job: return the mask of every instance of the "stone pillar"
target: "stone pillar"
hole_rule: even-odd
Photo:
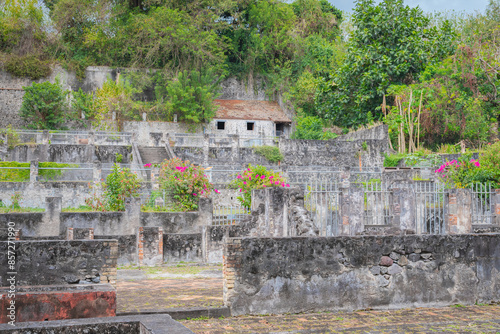
[[[209,142],[210,144],[209,138],[209,134],[206,134],[206,132],[203,136],[203,165],[207,166],[208,165],[209,153]]]
[[[496,189],[495,192],[495,199],[494,197],[495,203],[495,219],[496,225],[500,225],[500,189]]]
[[[93,180],[94,184],[97,184],[101,182],[102,178],[102,165],[100,161],[94,161],[93,164]]]
[[[135,233],[136,228],[140,226],[140,222],[141,206],[140,198],[133,197],[131,198],[125,198],[125,211],[123,215],[123,220],[121,225],[122,229],[119,234],[122,235],[130,235]]]
[[[39,165],[38,161],[30,161],[30,183],[33,183],[38,181],[38,169]]]
[[[42,144],[44,145],[48,145],[49,143],[50,137],[49,130],[43,130],[42,139]]]
[[[340,230],[340,234],[354,236],[364,231],[364,189],[361,187],[351,185],[343,182],[341,186],[340,202],[341,212],[340,214],[342,218]]]
[[[212,225],[213,215],[213,203],[211,198],[201,198],[199,199],[198,210],[198,217],[195,224],[196,228],[200,231],[202,230],[203,226],[210,226]]]
[[[392,188],[392,204],[391,202],[393,218],[392,221],[392,226],[397,227],[402,230],[406,230],[416,232],[416,196],[413,188],[412,187],[413,182],[405,180],[397,180],[398,185],[397,188]]]
[[[8,152],[8,135],[5,133],[0,133],[0,159],[2,159],[3,160],[5,156]]]
[[[136,233],[136,241],[137,261],[137,265],[140,266],[143,264],[144,254],[143,247],[144,243],[143,232],[143,227],[138,227]]]
[[[67,228],[66,233],[66,240],[74,240],[74,232],[73,228]]]
[[[62,209],[62,197],[47,197],[45,204],[45,212],[42,219],[42,223],[37,233],[38,236],[57,236],[63,233],[60,229],[60,217]]]
[[[137,251],[138,265],[140,266],[144,265],[149,266],[161,265],[163,262],[163,229],[160,227],[138,227],[136,231],[137,239]]]
[[[230,238],[225,242],[223,258],[223,300],[225,306],[230,307],[231,305],[231,300],[234,293],[234,288],[236,273],[239,272],[242,254],[241,239],[236,239]]]
[[[156,167],[152,167],[151,170],[151,176],[152,190],[159,190],[159,180],[160,168]]]
[[[239,135],[229,135],[229,137],[231,140],[231,160],[232,162],[236,162],[239,161]]]
[[[470,189],[452,189],[449,194],[448,199],[448,224],[446,224],[446,232],[449,234],[466,234],[472,232],[472,218],[471,214],[472,196]]]
[[[89,139],[88,144],[91,145],[95,145],[95,132],[93,131],[89,131],[88,134],[88,141]]]

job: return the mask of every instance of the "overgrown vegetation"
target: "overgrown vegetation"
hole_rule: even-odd
[[[264,157],[270,162],[272,163],[276,163],[281,161],[285,158],[281,152],[278,147],[272,146],[254,146],[253,148],[255,153]]]
[[[122,168],[117,164],[115,162],[111,173],[106,177],[106,181],[94,186],[94,194],[85,200],[86,205],[94,211],[125,211],[125,198],[139,197],[140,182],[138,176],[127,168]],[[103,195],[99,195],[101,188],[103,191]]]
[[[251,192],[255,189],[262,189],[272,187],[290,187],[290,185],[286,183],[286,180],[280,173],[269,170],[263,166],[253,166],[249,165],[247,169],[244,170],[237,175],[236,179],[231,182],[230,186],[235,189],[238,189],[241,194],[237,198],[243,207],[251,208]]]
[[[58,81],[53,84],[47,81],[40,83],[33,82],[31,86],[23,87],[25,93],[23,96],[23,102],[20,111],[20,115],[27,123],[29,128],[38,129],[59,129],[61,126],[70,116],[67,109],[66,94],[61,87]]]
[[[194,165],[187,161],[183,161],[179,158],[175,158],[170,160],[165,160],[161,165],[159,178],[160,190],[165,191],[172,196],[172,203],[177,211],[194,211],[198,210],[198,204],[200,198],[208,197],[212,191],[219,193],[208,180],[203,167]],[[154,203],[154,197],[150,200]]]
[[[172,121],[174,113],[182,121],[197,123],[209,121],[216,110],[212,100],[217,97],[218,81],[232,75],[242,80],[252,89],[265,89],[269,97],[279,94],[297,113],[295,138],[323,140],[336,136],[323,128],[339,127],[344,130],[383,120],[390,126],[391,146],[400,153],[413,153],[424,147],[437,150],[443,145],[461,143],[469,148],[479,148],[492,140],[497,132],[499,116],[498,93],[500,84],[499,35],[500,1],[491,0],[486,12],[473,14],[425,13],[420,9],[405,6],[402,0],[357,1],[353,15],[346,17],[326,0],[253,0],[133,1],[125,2],[106,0],[43,0],[43,7],[33,0],[6,0],[0,11],[0,49],[7,69],[16,75],[37,78],[47,73],[47,66],[56,61],[82,75],[85,67],[92,65],[139,68],[105,85],[91,94],[73,93],[72,112],[92,120],[96,128],[106,129],[106,121],[115,112],[118,120],[140,120],[145,112],[150,120]],[[29,111],[36,128],[53,128],[57,122],[40,123],[34,116],[39,111]],[[138,97],[146,91],[155,93],[154,101],[144,102]]]

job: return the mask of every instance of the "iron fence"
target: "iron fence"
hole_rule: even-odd
[[[446,208],[446,201],[447,195],[445,191],[444,183],[439,182],[418,181],[414,183],[414,187],[416,202],[416,234],[445,234]]]
[[[241,223],[241,221],[250,215],[250,211],[248,208],[241,206],[213,206],[213,212],[212,225],[220,226],[223,225],[237,225]]]
[[[320,236],[335,236],[339,235],[339,225],[341,220],[340,213],[340,189],[337,180],[321,181],[315,180],[305,185],[305,196],[304,207],[310,212],[312,220],[320,232]]]
[[[378,180],[367,182],[364,185],[364,225],[391,225],[393,216],[392,211],[391,199],[392,193],[388,188],[386,183],[383,183]]]
[[[495,190],[493,184],[488,182],[489,183],[473,183],[471,186],[471,193],[472,197],[471,206],[472,224],[493,224],[494,222],[495,205],[492,199],[493,199],[495,194]]]

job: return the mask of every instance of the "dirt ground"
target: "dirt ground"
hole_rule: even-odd
[[[471,306],[455,305],[443,308],[423,308],[383,311],[368,310],[353,312],[342,312],[255,316],[244,316],[215,319],[202,318],[198,319],[181,320],[181,323],[196,333],[338,333],[342,332],[353,333],[500,333],[500,305],[475,305]],[[171,308],[188,307],[223,307],[222,288],[222,266],[202,266],[190,264],[179,264],[172,266],[145,268],[121,268],[118,272],[117,296],[118,312],[158,311]]]

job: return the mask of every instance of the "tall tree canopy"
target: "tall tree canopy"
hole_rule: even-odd
[[[380,106],[382,102],[382,98],[391,84],[401,84],[413,82],[430,61],[438,61],[451,53],[454,35],[448,22],[444,21],[440,28],[430,25],[430,20],[418,7],[414,8],[404,5],[402,0],[385,0],[378,5],[372,0],[359,0],[356,5],[353,18],[355,29],[349,43],[345,62],[336,72],[329,88],[317,96],[316,105],[319,113],[332,120],[334,124],[347,127],[360,125],[380,116]]]

